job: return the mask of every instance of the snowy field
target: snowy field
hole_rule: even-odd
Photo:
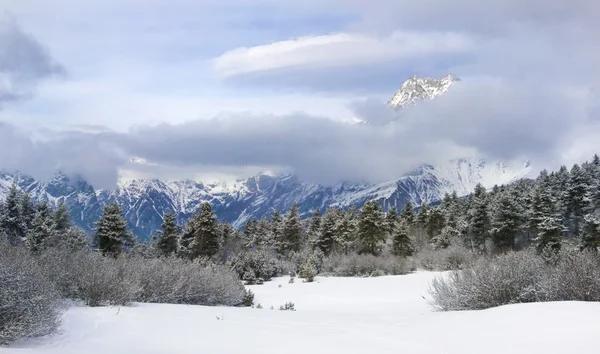
[[[458,353],[462,354],[503,353],[599,353],[598,336],[600,329],[600,303],[544,303],[507,306],[483,311],[461,312],[433,312],[426,301],[428,284],[437,273],[419,273],[402,276],[371,278],[318,278],[316,283],[288,282],[289,278],[280,278],[261,286],[250,286],[256,295],[255,302],[262,305],[264,309],[142,304],[120,308],[73,308],[65,313],[62,334],[48,338],[25,341],[0,350],[4,354],[30,353],[41,354],[86,354],[183,353],[272,354],[293,353],[311,354],[326,353]],[[289,301],[295,302],[296,311],[278,311],[279,306]]]

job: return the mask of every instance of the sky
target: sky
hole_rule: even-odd
[[[581,162],[600,150],[599,37],[600,3],[594,0],[423,0],[306,0],[299,2],[276,0],[167,1],[151,0],[54,0],[2,0],[0,19],[0,166],[47,179],[57,170],[82,176],[99,188],[111,188],[122,178],[215,179],[244,177],[262,171],[293,172],[310,182],[325,183],[347,180],[374,183],[398,177],[423,163],[441,163],[455,158],[476,157],[497,160],[531,159],[540,169]],[[437,77],[450,73],[462,79],[445,96],[393,113],[384,104],[410,75]],[[397,122],[392,125],[353,125],[354,120],[382,121],[388,118]]]

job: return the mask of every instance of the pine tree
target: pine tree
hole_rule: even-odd
[[[538,243],[537,248],[539,252],[550,250],[554,252],[558,252],[561,248],[561,243],[562,233],[564,230],[559,213],[552,216],[548,216],[544,217],[538,225],[539,233],[537,239]]]
[[[284,223],[283,232],[283,237],[281,245],[279,250],[281,254],[286,254],[290,252],[296,252],[300,250],[302,237],[302,226],[298,209],[296,202],[293,202],[287,217]]]
[[[381,246],[386,240],[388,229],[385,223],[383,213],[375,200],[370,200],[365,203],[361,210],[358,221],[358,236],[360,243],[359,254],[371,254],[375,255],[379,254],[381,250]]]
[[[337,251],[341,253],[348,254],[352,249],[355,243],[356,239],[356,213],[355,209],[351,209],[346,212],[338,223],[335,235],[335,240],[334,247]]]
[[[312,217],[311,217],[309,226],[307,231],[308,241],[309,245],[314,249],[318,247],[318,243],[321,236],[321,214],[320,210],[316,209],[313,213]]]
[[[335,209],[329,208],[323,217],[321,221],[321,229],[318,235],[319,235],[315,245],[315,247],[322,251],[324,255],[329,255],[332,251],[336,235],[337,225],[337,213]]]
[[[445,224],[444,214],[439,207],[433,207],[428,213],[427,223],[426,226],[427,234],[432,241],[436,237],[440,235],[443,228]]]
[[[402,222],[398,222],[392,233],[392,253],[397,256],[404,257],[408,257],[414,255],[414,248],[411,240],[408,234],[408,227],[403,220]]]
[[[391,236],[392,232],[393,233],[397,226],[398,220],[399,222],[398,212],[396,206],[392,206],[386,214],[385,219],[385,225],[388,230],[388,234]]]
[[[520,216],[520,210],[516,200],[515,196],[510,193],[503,193],[500,197],[498,206],[492,222],[492,238],[496,247],[500,250],[514,249],[516,237],[521,223]]]
[[[10,189],[4,203],[4,215],[2,227],[1,227],[5,233],[10,243],[14,245],[21,244],[25,238],[26,232],[23,221],[21,217],[20,206],[20,194],[16,184],[13,184]]]
[[[41,252],[52,244],[56,236],[54,218],[52,211],[47,202],[44,201],[38,205],[31,224],[32,224],[27,236],[27,245],[31,252],[35,253],[39,253]]]
[[[406,225],[408,227],[412,226],[416,221],[417,220],[417,216],[415,214],[414,210],[414,206],[410,200],[407,200],[400,216],[403,221]]]
[[[219,235],[216,228],[216,217],[213,211],[210,203],[203,203],[200,208],[199,213],[193,216],[191,220],[190,220],[182,238],[182,243],[188,250],[184,252],[190,259],[195,259],[199,257],[211,257],[218,253],[219,249]]]
[[[243,230],[243,234],[244,242],[246,243],[246,247],[250,247],[253,246],[253,242],[257,233],[258,225],[258,220],[254,217],[253,217],[246,221],[244,225]]]
[[[582,170],[578,165],[574,165],[570,173],[570,177],[568,181],[567,188],[565,194],[565,198],[567,214],[567,220],[569,223],[571,234],[576,237],[580,236],[581,228],[583,223],[584,211],[586,207],[585,202],[585,198],[587,191],[587,185],[585,176]]]
[[[105,256],[109,256],[116,257],[123,252],[128,252],[132,251],[134,244],[134,238],[128,229],[127,224],[122,214],[119,204],[116,202],[111,204],[107,204],[103,209],[103,213],[100,219],[97,223],[96,231],[96,235],[99,251]]]
[[[86,234],[81,228],[77,227],[71,227],[66,234],[66,242],[64,243],[69,250],[75,251],[84,249],[88,247],[86,238]]]
[[[416,218],[416,222],[421,229],[426,229],[428,221],[429,211],[429,206],[424,202],[423,202],[419,211]]]
[[[270,240],[273,240],[271,245],[275,245],[278,252],[281,248],[281,246],[284,242],[283,236],[284,226],[284,219],[278,211],[275,211],[272,216],[270,222],[269,230],[270,236]]]
[[[469,220],[468,233],[472,249],[481,252],[486,252],[486,240],[490,237],[491,221],[489,213],[489,209],[486,190],[480,183],[475,188],[475,190],[471,200],[471,204],[469,210]]]
[[[56,229],[57,232],[66,232],[73,226],[70,214],[66,206],[65,202],[61,199],[58,204],[55,213],[54,213]]]
[[[597,251],[600,247],[600,180],[596,180],[590,187],[586,197],[587,207],[587,212],[584,218],[584,224],[582,232],[581,248],[584,249]]]
[[[180,227],[177,225],[176,216],[174,213],[170,212],[164,215],[163,222],[161,225],[161,230],[155,242],[156,244],[155,246],[158,252],[162,256],[170,256],[176,254],[178,247],[178,243],[181,231]]]
[[[21,198],[20,205],[20,213],[24,229],[26,233],[32,226],[32,222],[36,212],[36,208],[31,199],[30,195],[27,193],[23,193]]]

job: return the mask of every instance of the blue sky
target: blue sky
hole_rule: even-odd
[[[247,160],[252,172],[268,169],[292,170],[314,180],[357,179],[375,181],[397,176],[416,165],[471,155],[497,159],[535,158],[541,166],[578,161],[596,151],[598,137],[589,132],[596,131],[600,52],[598,45],[600,5],[594,0],[489,0],[423,1],[391,0],[308,0],[296,2],[278,0],[166,1],[119,0],[89,1],[63,0],[4,0],[5,15],[0,22],[0,99],[0,125],[5,142],[21,143],[22,158],[0,155],[0,164],[42,175],[58,168],[80,173],[102,185],[111,185],[119,176],[181,178],[240,175],[239,166]],[[461,88],[439,102],[424,105],[423,112],[416,110],[394,131],[375,128],[358,132],[346,122],[382,111],[380,107],[359,110],[355,107],[382,105],[410,75],[439,76],[449,73],[462,77]],[[182,134],[192,134],[186,149],[211,150],[203,141],[228,142],[228,154],[194,155],[176,149]],[[158,150],[173,152],[159,155],[138,132],[158,137],[170,133]],[[72,139],[82,145],[79,154],[61,149]],[[102,169],[85,162],[88,154],[101,155]],[[310,133],[317,123],[330,130],[316,140]],[[129,164],[132,156],[152,162],[143,168]],[[500,132],[492,147],[482,134]],[[367,165],[377,173],[367,175],[354,172]],[[369,146],[357,152],[351,145],[358,140]],[[449,122],[461,129],[437,130]],[[238,151],[257,151],[249,157]],[[315,150],[301,148],[316,143]],[[375,138],[386,144],[370,144]],[[45,163],[26,162],[38,158]]]

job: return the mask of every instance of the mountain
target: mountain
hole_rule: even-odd
[[[316,209],[324,211],[331,206],[346,208],[353,206],[360,207],[368,200],[375,199],[387,210],[391,205],[402,209],[408,199],[416,206],[441,200],[445,194],[456,191],[459,196],[471,193],[479,182],[487,187],[509,183],[528,176],[532,170],[528,161],[492,163],[488,161],[463,159],[436,166],[425,165],[397,179],[377,184],[366,184],[343,182],[330,186],[306,183],[294,175],[283,175],[275,176],[263,174],[230,183],[204,183],[192,181],[163,181],[155,179],[144,179],[127,181],[110,190],[96,190],[82,178],[71,178],[59,173],[48,181],[40,181],[18,173],[0,173],[0,200],[4,197],[13,183],[32,195],[34,199],[47,201],[54,206],[61,200],[65,201],[76,224],[89,232],[100,216],[103,208],[107,203],[118,202],[132,231],[141,239],[148,240],[155,230],[159,229],[166,212],[175,212],[180,224],[185,223],[203,202],[210,202],[219,218],[240,227],[250,218],[259,218],[270,215],[275,211],[285,213],[295,200],[303,217],[309,216]],[[396,110],[424,99],[432,99],[446,92],[459,79],[451,75],[437,79],[414,76],[408,79],[388,103],[390,108]]]
[[[456,191],[458,195],[465,195],[472,191],[478,182],[489,188],[496,184],[505,184],[529,176],[532,166],[527,162],[491,163],[481,160],[468,160],[464,159],[437,166],[425,165],[396,180],[378,184],[360,184],[345,182],[330,186],[306,183],[294,175],[275,176],[263,174],[229,184],[223,182],[211,184],[188,181],[135,180],[124,182],[112,190],[96,190],[82,179],[68,177],[60,173],[48,181],[41,181],[16,173],[0,173],[0,198],[4,198],[13,182],[39,200],[45,200],[54,206],[61,200],[65,201],[76,224],[86,230],[91,230],[95,221],[100,217],[103,206],[114,201],[119,203],[131,229],[141,239],[148,240],[154,231],[159,228],[164,214],[172,211],[176,213],[180,223],[187,221],[203,202],[210,202],[219,218],[239,226],[252,217],[260,218],[272,214],[275,210],[285,213],[296,200],[303,216],[308,216],[315,209],[323,211],[330,206],[347,208],[353,206],[360,207],[368,199],[376,199],[387,209],[392,206],[403,207],[408,199],[416,205],[438,201],[447,193]]]
[[[388,106],[395,111],[405,106],[413,104],[421,100],[432,99],[446,93],[452,85],[461,80],[453,75],[447,75],[438,79],[434,78],[422,78],[415,75],[403,83],[401,87],[388,102]]]

